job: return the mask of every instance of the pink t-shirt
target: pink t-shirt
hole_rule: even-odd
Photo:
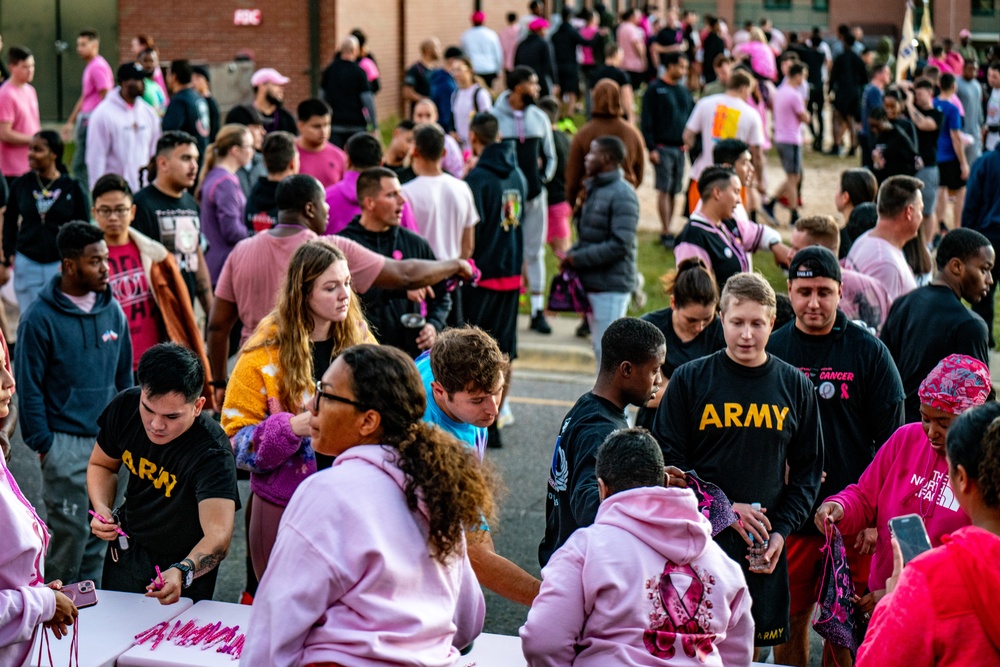
[[[9,80],[0,87],[0,123],[9,122],[12,130],[31,136],[41,130],[37,94],[31,83],[19,86]],[[29,146],[0,142],[0,169],[5,177],[21,176],[29,170],[28,160]]]
[[[907,263],[902,251],[885,240],[874,236],[868,231],[861,235],[852,246],[844,262],[844,267],[872,277],[885,288],[887,299],[890,304],[900,296],[916,289],[917,285],[913,272]]]
[[[641,27],[631,22],[624,22],[619,27],[616,34],[617,41],[623,53],[621,64],[621,69],[630,72],[642,72],[645,68],[642,54],[636,45],[636,41],[645,43],[645,33]]]
[[[133,353],[133,370],[137,369],[141,357],[143,353],[160,342],[160,330],[155,301],[142,266],[140,252],[136,244],[131,242],[121,246],[109,246],[109,262],[110,284],[113,296],[122,308],[128,321]]]
[[[345,152],[328,141],[323,149],[316,151],[305,149],[296,142],[296,147],[300,160],[300,166],[299,173],[313,176],[319,180],[325,188],[329,187],[342,180],[346,163],[346,156]]]
[[[586,46],[578,47],[578,59],[580,65],[587,66],[592,66],[596,64],[592,47]],[[587,40],[592,40],[599,30],[597,26],[588,26],[581,29],[579,32],[582,37]]]
[[[802,145],[800,114],[806,112],[805,103],[798,88],[792,87],[786,82],[777,87],[772,98],[774,122],[774,143]]]
[[[84,113],[90,113],[103,99],[101,92],[106,92],[114,88],[114,77],[110,65],[102,56],[98,55],[86,65],[83,73],[82,84],[82,93],[83,99],[80,111]]]
[[[314,232],[304,229],[300,232],[286,237],[278,237],[265,232],[239,242],[228,256],[220,274],[215,290],[216,296],[236,304],[239,317],[243,324],[241,343],[245,342],[261,320],[274,308],[276,295],[281,286],[290,259],[299,246],[318,237]],[[350,240],[335,236],[323,237],[341,249],[347,258],[354,289],[357,293],[364,293],[371,287],[384,265],[386,258]]]

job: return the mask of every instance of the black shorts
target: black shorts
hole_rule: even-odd
[[[557,76],[561,94],[571,93],[576,94],[579,92],[580,84],[580,70],[578,65],[574,64],[572,65],[559,65],[558,68]]]
[[[634,91],[638,93],[643,83],[647,80],[647,76],[645,72],[636,72],[628,71],[625,73],[629,76],[631,85]]]
[[[479,327],[491,335],[496,341],[501,351],[508,355],[511,360],[517,358],[517,320],[520,289],[501,291],[462,285],[462,294],[464,313],[466,323]]]
[[[838,95],[834,100],[833,105],[838,114],[845,118],[853,118],[857,121],[861,122],[861,102],[859,97],[854,95],[844,95],[843,97]]]
[[[787,558],[784,548],[774,572],[767,574],[751,572],[747,558],[748,546],[737,534],[734,530],[728,528],[714,538],[720,547],[742,568],[753,603],[751,610],[755,625],[755,634],[754,643],[755,647],[779,645],[788,641],[790,629],[790,593]]]
[[[961,179],[961,166],[957,159],[938,163],[939,177],[940,186],[948,189],[954,191],[960,190],[966,186],[966,180]]]

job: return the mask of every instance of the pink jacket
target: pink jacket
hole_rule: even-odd
[[[361,211],[357,198],[356,189],[359,172],[352,170],[344,172],[342,180],[326,189],[326,201],[329,207],[328,223],[326,234],[331,235],[337,234],[347,226],[355,216],[359,215]],[[412,231],[418,232],[418,228],[409,203],[404,201],[402,212],[401,226]]]
[[[242,664],[287,667],[329,661],[356,667],[395,665],[403,666],[450,667],[460,658],[458,648],[468,645],[481,631],[485,613],[484,597],[465,553],[444,566],[430,556],[427,541],[428,523],[424,512],[410,512],[403,491],[404,475],[395,463],[395,450],[379,445],[354,446],[338,456],[331,468],[308,477],[297,489],[283,515],[277,539],[253,605]]]
[[[1000,559],[1000,537],[983,529],[969,526],[943,537],[944,545],[914,559],[903,571],[896,590],[882,599],[875,609],[865,641],[858,653],[857,667],[927,667],[936,666],[963,667],[967,666],[994,667],[1000,664],[1000,579],[996,566]]]
[[[44,586],[43,574],[45,549],[48,543],[47,530],[28,501],[24,497],[0,454],[0,545],[0,665],[20,665],[30,654],[32,633],[40,623],[51,618],[55,612],[55,594]]]
[[[543,571],[543,583],[520,632],[523,651],[529,667],[633,665],[639,667],[669,664],[674,667],[696,666],[749,665],[752,655],[754,632],[750,597],[741,568],[711,539],[711,524],[698,510],[693,491],[675,488],[647,487],[616,493],[601,502],[594,525],[577,530],[553,556]]]
[[[922,515],[932,546],[940,545],[942,536],[969,525],[969,518],[960,508],[949,485],[948,468],[946,456],[933,450],[919,422],[901,426],[879,450],[857,483],[849,486],[842,492],[825,499],[842,504],[845,514],[838,527],[843,535],[851,535],[873,525],[879,530],[869,578],[869,588],[873,591],[885,589],[885,582],[892,573],[893,563],[888,520],[910,513]]]

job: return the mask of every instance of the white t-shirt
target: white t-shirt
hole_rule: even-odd
[[[992,127],[1000,125],[1000,88],[992,90],[987,102],[986,113],[986,125]],[[993,150],[1000,141],[1000,133],[994,132],[989,132],[986,136],[985,151]]]
[[[885,240],[874,236],[868,231],[861,235],[854,243],[844,261],[845,268],[870,276],[885,288],[889,304],[897,298],[917,288],[917,283],[912,270],[907,263],[902,251]]]
[[[701,134],[702,152],[691,168],[690,179],[697,180],[704,169],[714,163],[712,153],[715,145],[719,140],[735,138],[742,140],[750,146],[763,146],[764,138],[761,117],[757,110],[739,98],[725,93],[704,97],[695,106],[686,124],[686,129]]]
[[[456,134],[458,135],[462,148],[469,148],[469,127],[472,119],[476,113],[490,111],[493,105],[493,101],[489,91],[475,84],[465,89],[457,89],[452,96],[452,111]]]
[[[463,234],[466,229],[475,226],[479,221],[471,190],[466,183],[448,174],[437,176],[419,176],[403,186],[403,194],[411,206],[420,234],[427,240],[438,260],[460,258]]]

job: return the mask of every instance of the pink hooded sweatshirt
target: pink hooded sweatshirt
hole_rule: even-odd
[[[866,638],[858,653],[857,667],[964,667],[974,665],[981,667],[1000,665],[1000,574],[996,568],[1000,558],[1000,537],[981,528],[968,526],[942,538],[943,545],[917,557],[903,569],[896,589],[876,606]]]
[[[713,540],[709,520],[699,512],[693,491],[678,488],[644,487],[613,494],[601,502],[594,525],[577,530],[553,556],[542,572],[543,583],[520,632],[523,651],[529,667],[604,667],[611,665],[693,667],[751,664],[755,628],[750,611],[751,601],[740,565],[731,560]]]
[[[359,172],[352,170],[344,172],[342,180],[326,189],[326,201],[329,207],[328,223],[326,234],[331,235],[337,234],[347,226],[353,218],[361,213],[360,205],[357,199],[356,190]],[[404,201],[402,211],[401,226],[412,231],[419,233],[413,213],[409,203]]]
[[[55,612],[55,594],[43,584],[44,555],[48,541],[47,530],[28,501],[24,497],[0,454],[0,545],[0,665],[21,665],[30,653],[32,633],[40,623],[51,618]]]
[[[381,445],[360,445],[340,454],[330,469],[311,475],[298,487],[283,515],[277,539],[254,602],[241,664],[293,667],[311,663],[332,662],[355,667],[398,666],[451,667],[459,660],[459,648],[470,644],[482,630],[486,603],[465,551],[443,566],[429,555],[428,522],[423,508],[416,513],[409,511],[403,489],[406,478],[395,462],[397,451]]]
[[[879,450],[857,483],[849,486],[842,492],[828,498],[824,502],[836,502],[844,507],[844,518],[837,524],[842,534],[851,535],[873,525],[879,530],[870,572],[869,587],[871,591],[882,590],[893,569],[893,561],[888,520],[908,513],[922,516],[932,546],[940,546],[942,537],[970,524],[969,518],[959,506],[949,485],[948,466],[945,455],[933,449],[920,423],[911,423],[900,427]]]

